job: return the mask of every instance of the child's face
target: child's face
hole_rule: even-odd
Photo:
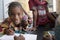
[[[19,7],[15,7],[11,9],[10,13],[10,17],[14,24],[16,25],[20,24],[22,19],[23,13],[23,12],[22,8]]]

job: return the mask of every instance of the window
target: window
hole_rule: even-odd
[[[50,12],[56,12],[56,0],[47,0],[48,2],[48,7]]]

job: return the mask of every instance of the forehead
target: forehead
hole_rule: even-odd
[[[19,12],[23,12],[23,9],[20,7],[12,7],[10,10],[10,12],[15,13]]]

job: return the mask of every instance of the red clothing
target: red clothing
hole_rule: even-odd
[[[44,18],[43,18],[38,15],[37,18],[36,24],[37,26],[40,25],[44,25],[49,22],[49,20],[47,16],[47,14],[42,16],[46,17]]]
[[[48,15],[47,15],[49,12],[46,4],[43,9],[37,9],[40,10],[45,10],[46,13],[42,15],[40,15],[37,13],[37,18],[36,23],[37,27],[39,25],[44,25],[49,22],[51,21],[48,19]],[[41,12],[39,13],[41,14]]]
[[[2,32],[2,27],[0,25],[0,32]]]
[[[43,2],[39,1],[39,0],[29,0],[29,6],[31,11],[33,7],[37,7],[37,9],[41,10],[38,7],[38,6],[43,6],[44,8],[42,8],[46,10],[46,14],[42,16],[46,18],[43,18],[41,17],[42,15],[40,15],[37,13],[37,20],[36,20],[36,24],[38,26],[38,25],[44,25],[49,22],[49,20],[47,16],[47,13],[48,13],[48,8],[47,8],[47,5],[48,3],[45,0],[43,0]],[[45,3],[44,3],[45,2]]]
[[[46,1],[42,2],[41,2],[38,0],[29,0],[29,7],[31,11],[32,7],[42,5],[47,4],[47,2]],[[44,2],[45,2],[45,3],[44,4]]]

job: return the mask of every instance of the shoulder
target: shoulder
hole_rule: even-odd
[[[6,18],[1,24],[1,27],[6,28],[4,27],[8,27],[8,25],[9,25],[11,21],[10,22],[10,18]]]

